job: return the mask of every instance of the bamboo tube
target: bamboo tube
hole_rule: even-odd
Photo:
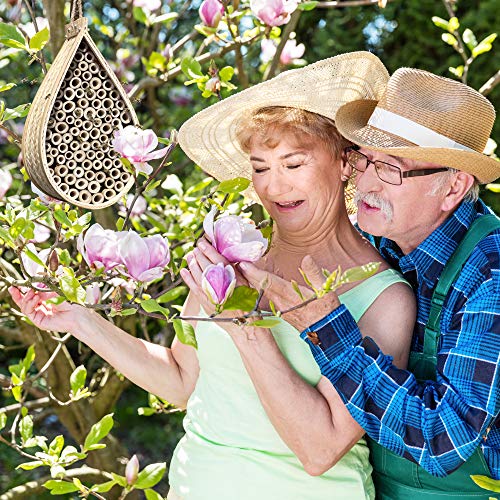
[[[82,71],[87,68],[83,68],[83,63],[80,63],[80,66],[77,68],[73,70],[72,77],[79,78],[81,78],[82,74]]]
[[[89,67],[89,63],[88,62],[84,60],[85,61],[80,61],[82,62],[78,65],[78,69],[82,71],[80,72],[87,71]]]
[[[84,178],[77,178],[76,182],[75,183],[75,187],[80,190],[84,190],[88,185],[88,181]]]
[[[76,180],[75,176],[74,175],[70,173],[71,174],[67,174],[65,178],[66,183],[70,186],[74,184]]]
[[[121,119],[122,123],[129,124],[131,120],[128,111],[123,111],[121,115]]]
[[[95,151],[91,149],[87,152],[87,154],[86,155],[88,160],[92,160],[95,159]]]
[[[74,154],[74,150],[70,149],[64,154],[64,155],[66,159],[66,160],[70,160],[72,159]]]
[[[118,192],[120,192],[124,187],[124,183],[121,181],[116,181],[115,184],[114,189]]]
[[[81,80],[87,83],[92,79],[92,73],[88,70],[83,72],[82,73]]]
[[[55,157],[51,155],[49,157],[48,153],[47,156],[46,160],[49,167],[53,166],[55,162]]]
[[[121,111],[116,107],[112,107],[114,108],[108,109],[108,111],[111,117],[115,119],[119,119],[121,115]]]
[[[125,184],[129,181],[130,177],[130,175],[129,173],[125,171],[124,173],[123,171],[120,177],[120,180]]]
[[[58,100],[57,99],[54,103],[53,109],[57,111],[62,109],[62,105],[63,105],[62,101]]]
[[[67,191],[67,195],[70,199],[71,198],[75,200],[79,198],[78,197],[79,193],[77,189],[73,188],[70,188],[68,192]]]
[[[99,108],[98,110],[97,108],[96,115],[101,120],[105,118],[107,114],[105,109]]]
[[[93,121],[93,123],[94,127],[98,128],[101,127],[102,123],[102,119],[98,118],[95,118]],[[99,111],[98,109],[97,111]]]
[[[109,91],[113,89],[113,85],[110,79],[109,78],[104,80],[103,79],[102,86],[105,90]]]
[[[90,104],[89,100],[84,97],[85,98],[78,99],[77,104],[79,108],[83,108],[84,110],[84,116],[86,115],[86,111],[87,111]]]
[[[104,158],[104,153],[101,151],[96,151],[96,160],[98,161],[102,161]]]
[[[62,137],[63,142],[67,144],[69,144],[73,139],[73,135],[71,133],[67,132]]]
[[[102,100],[102,107],[109,110],[110,109],[114,108],[113,107],[114,101],[109,98],[104,98],[106,99]]]
[[[86,171],[91,169],[93,164],[92,163],[88,158],[81,163],[81,167]]]
[[[95,100],[96,96],[96,92],[92,88],[88,88],[85,90],[87,98],[90,100]],[[95,104],[95,101],[92,103]]]
[[[55,126],[56,122],[53,118],[50,118],[47,123],[47,127],[48,129],[52,129]]]
[[[80,50],[79,50],[75,53],[74,60],[76,62],[80,62],[84,60],[84,53]],[[75,67],[77,66],[76,64]]]
[[[95,116],[95,110],[93,107],[89,107],[89,108],[84,109],[84,118],[87,120],[93,120]]]
[[[79,140],[82,142],[84,142],[88,141],[89,137],[89,133],[85,130],[80,130]]]
[[[116,100],[115,103],[116,109],[122,111],[126,108],[125,107],[124,103],[120,100]]]
[[[68,167],[65,165],[57,165],[54,170],[55,170],[55,173],[61,177],[63,177],[67,175],[68,173]]]
[[[55,117],[56,121],[65,121],[66,115],[63,110],[59,110],[55,113]]]
[[[64,90],[64,99],[65,99],[69,101],[73,100],[75,97],[75,90],[72,88],[68,88]]]
[[[93,129],[89,131],[90,138],[93,139],[92,143],[92,147],[95,149],[100,147],[100,143],[94,145],[95,140],[99,138],[100,137],[100,133],[99,129],[95,128],[93,128]]]
[[[104,197],[101,193],[97,193],[92,196],[92,203],[97,205],[98,204],[102,203],[104,201]]]
[[[93,125],[91,121],[89,120],[84,120],[81,126],[85,131],[90,131],[93,127]],[[76,127],[76,123],[75,121],[75,125]]]
[[[90,181],[88,184],[88,191],[94,194],[100,191],[100,186],[99,182],[95,181]]]
[[[52,134],[51,143],[54,145],[59,145],[62,141],[62,135],[57,133],[53,133],[55,134]]]
[[[45,135],[45,139],[46,143],[50,143],[52,135],[52,131],[48,129],[47,130]]]
[[[77,166],[73,171],[73,173],[77,179],[83,176],[84,174],[84,170],[81,166]]]
[[[69,148],[67,143],[63,142],[61,142],[58,147],[58,150],[61,155],[65,155],[66,152],[68,152]],[[66,160],[66,157],[65,158]]]
[[[81,150],[74,152],[74,158],[75,162],[80,163],[84,160],[86,156],[84,152]]]
[[[116,192],[112,189],[106,189],[103,191],[103,195],[106,200],[108,200],[116,196]]]
[[[109,135],[113,132],[113,128],[111,124],[107,123],[104,123],[101,128],[102,135],[101,136],[101,141],[104,142],[104,140],[103,135],[108,136]],[[106,138],[107,141],[107,136]]]
[[[66,123],[69,125],[73,125],[75,121],[75,119],[72,115],[68,115],[66,118]]]
[[[60,183],[62,184],[59,184],[59,188],[63,193],[67,193],[69,191],[69,187],[68,184],[64,183]]]
[[[63,110],[67,113],[71,113],[75,110],[76,106],[75,102],[71,101],[66,101],[63,106]]]
[[[108,77],[107,73],[103,70],[100,70],[98,75],[101,80],[104,80],[108,78]]]
[[[92,77],[89,82],[90,87],[94,90],[97,90],[101,88],[102,87],[102,83],[100,79],[96,77]]]
[[[113,187],[115,184],[115,180],[111,178],[107,178],[104,183],[105,187],[108,188],[113,188]]]
[[[74,139],[76,140],[71,141],[69,145],[69,149],[72,154],[76,151],[80,149],[81,145],[81,142],[82,141]]]
[[[79,108],[76,108],[74,114],[75,118],[78,120],[82,118],[84,113],[83,114],[83,110]],[[81,123],[80,126],[81,128]]]
[[[112,168],[113,164],[112,160],[108,158],[106,158],[101,162],[103,163],[103,167],[107,170],[110,170],[108,169]]]
[[[94,61],[94,57],[92,53],[90,51],[86,51],[84,54],[84,60],[89,63],[92,63]]]
[[[105,181],[106,177],[105,173],[101,171],[97,171],[95,175],[95,181],[101,183]]]
[[[123,163],[122,163],[120,158],[116,158],[113,160],[113,164],[115,168],[122,169],[123,167]]]
[[[79,127],[74,126],[69,129],[69,134],[71,134],[73,138],[76,137],[80,137],[80,134],[81,132]]]
[[[120,170],[117,168],[112,168],[109,173],[110,177],[114,179],[119,179],[121,174]]]
[[[66,164],[69,170],[72,171],[76,166],[77,165],[75,160],[73,159],[66,161]]]
[[[112,89],[109,93],[109,96],[112,100],[117,101],[121,99],[119,94],[117,90],[116,89]]]
[[[89,70],[93,75],[98,76],[99,70],[99,65],[94,62],[90,63],[89,64]]]
[[[54,128],[57,133],[62,134],[63,134],[69,131],[69,126],[64,122],[56,122]]]
[[[56,175],[52,175],[52,180],[54,184],[59,185],[61,184],[61,177],[60,177]]]
[[[97,159],[93,161],[92,166],[93,170],[95,171],[99,171],[103,168],[102,161]]]
[[[87,169],[85,172],[84,176],[87,181],[91,181],[95,179],[96,178],[96,174],[93,170]],[[88,161],[87,159],[86,161]]]
[[[76,99],[80,99],[85,97],[85,93],[83,88],[79,88],[75,89],[75,97]]]
[[[81,87],[81,82],[80,78],[73,77],[69,82],[69,87],[70,87],[74,89]]]
[[[66,158],[65,158],[64,154],[58,154],[56,158],[55,159],[56,163],[60,164],[64,164],[66,162]]]
[[[90,202],[92,199],[92,195],[86,190],[82,191],[81,190],[78,200],[84,203],[90,203]]]
[[[121,128],[121,122],[119,118],[114,118],[111,123],[115,131]]]
[[[81,145],[81,150],[85,152],[88,152],[90,149],[90,144],[87,142],[82,142]]]

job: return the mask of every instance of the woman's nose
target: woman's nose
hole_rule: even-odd
[[[286,194],[290,192],[293,188],[293,182],[287,174],[287,172],[283,172],[280,167],[280,169],[271,169],[269,177],[269,181],[267,187],[268,195],[273,196],[277,196]]]

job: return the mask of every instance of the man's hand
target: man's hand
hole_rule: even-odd
[[[265,297],[273,302],[277,310],[285,311],[295,307],[314,296],[312,289],[301,286],[299,288],[304,298],[302,299],[294,289],[291,283],[274,274],[265,271],[248,262],[243,262],[238,265],[248,283],[257,290],[264,289]],[[322,298],[313,301],[303,307],[299,307],[284,314],[283,318],[300,331],[315,323],[341,305],[335,292],[330,292]],[[321,289],[325,280],[320,268],[310,256],[305,256],[301,264],[301,268],[315,289]]]

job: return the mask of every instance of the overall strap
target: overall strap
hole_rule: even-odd
[[[441,310],[449,290],[461,271],[463,266],[476,246],[482,239],[493,231],[500,228],[500,219],[491,213],[478,218],[472,223],[465,236],[445,266],[432,297],[431,307],[428,321],[425,328],[424,345],[424,355],[437,360],[437,354],[438,342],[440,334],[440,322]]]

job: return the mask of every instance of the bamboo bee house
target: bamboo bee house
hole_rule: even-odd
[[[109,206],[117,202],[122,195],[129,191],[134,183],[134,178],[127,170],[112,147],[112,142],[115,131],[128,125],[138,126],[138,120],[131,104],[121,84],[92,40],[88,31],[87,20],[83,16],[81,0],[73,0],[71,21],[66,27],[66,40],[45,77],[35,97],[26,120],[22,144],[23,157],[28,175],[34,184],[47,195],[84,208],[97,209]]]

